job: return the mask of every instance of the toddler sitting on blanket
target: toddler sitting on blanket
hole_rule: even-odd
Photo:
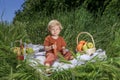
[[[45,66],[49,67],[52,66],[52,65],[57,58],[58,58],[58,54],[56,53],[60,52],[66,60],[70,60],[74,58],[73,57],[72,54],[68,51],[66,51],[65,46],[66,46],[66,42],[64,41],[63,37],[59,36],[60,33],[62,29],[61,23],[59,21],[55,20],[51,20],[48,24],[48,28],[47,26],[49,33],[50,31],[50,35],[47,36],[44,41],[44,47],[46,52],[46,56],[44,57],[46,57],[45,62],[44,61]]]

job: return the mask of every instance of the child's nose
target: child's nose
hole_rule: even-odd
[[[57,30],[54,30],[54,32],[57,32]]]

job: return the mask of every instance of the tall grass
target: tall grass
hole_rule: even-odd
[[[95,41],[96,48],[101,48],[107,51],[108,56],[113,56],[114,51],[117,57],[117,55],[119,55],[114,48],[120,48],[117,46],[115,46],[116,40],[114,39],[118,37],[115,36],[119,36],[119,25],[120,27],[119,21],[120,21],[116,14],[109,14],[110,10],[106,10],[104,15],[103,16],[99,16],[99,12],[97,18],[93,17],[93,15],[87,11],[87,10],[82,7],[80,7],[70,12],[64,11],[66,12],[58,12],[52,13],[54,14],[48,17],[46,16],[41,16],[41,19],[33,23],[29,23],[29,27],[27,24],[27,29],[26,29],[29,36],[33,43],[38,43],[43,44],[44,39],[47,34],[48,34],[47,27],[48,22],[52,19],[58,19],[61,23],[63,27],[63,29],[61,33],[61,37],[62,35],[65,39],[67,43],[67,47],[73,50],[75,50],[76,46],[76,38],[78,34],[79,33],[83,31],[87,31],[87,32],[91,33]],[[83,37],[86,35],[82,35],[84,36],[80,36],[80,39],[84,39]],[[92,40],[88,37],[89,38],[88,41],[90,41]],[[111,50],[111,47],[115,47],[113,48]],[[118,38],[117,40],[119,40]]]
[[[11,49],[14,45],[14,42],[17,40],[23,39],[24,41],[27,40],[27,36],[24,26],[25,28],[24,24],[20,23],[16,23],[15,25],[3,23],[0,23],[0,37],[1,35],[0,44],[0,62],[1,60],[0,67],[0,74],[1,80],[7,80],[9,79],[8,75],[9,76],[10,73],[11,75],[11,69],[13,72],[17,70],[15,68],[17,64],[16,56],[11,50]]]
[[[119,21],[120,21],[114,14],[108,15],[109,11],[106,11],[106,14],[103,15],[96,18],[90,13],[85,9],[82,7],[79,8],[70,12],[65,11],[65,12],[56,12],[52,15],[48,17],[49,16],[41,16],[40,20],[29,23],[23,23],[17,22],[13,25],[14,24],[9,25],[9,24],[0,23],[0,37],[1,35],[0,44],[0,62],[1,60],[0,67],[0,79],[3,80],[52,80],[119,80],[120,72],[120,68],[119,70],[120,64],[120,50],[119,52],[120,44],[120,35],[120,31],[119,27],[120,27]],[[35,44],[43,44],[44,39],[45,37],[48,33],[47,28],[46,29],[48,22],[52,19],[57,19],[62,23],[63,29],[60,35],[64,37],[67,43],[67,48],[73,51],[75,50],[76,46],[76,38],[79,32],[86,31],[92,34],[93,37],[95,41],[96,47],[96,49],[101,48],[105,50],[108,57],[109,58],[105,61],[88,62],[84,65],[74,67],[76,68],[60,71],[56,71],[50,76],[49,77],[45,76],[38,72],[38,70],[30,66],[27,62],[28,61],[18,62],[16,59],[16,55],[11,51],[11,47],[12,47],[16,44],[12,44],[14,43],[14,41],[22,39],[25,43],[30,41]],[[83,34],[79,39],[86,39]],[[40,68],[42,68],[41,65]],[[90,40],[92,39],[87,39]]]
[[[54,73],[51,77],[52,79],[50,80],[54,79],[52,80],[62,80],[60,79],[65,80],[119,80],[119,76],[120,76],[119,72],[120,72],[119,68],[117,67],[120,63],[119,63],[115,65],[111,65],[115,62],[113,61],[117,62],[115,61],[119,59],[110,59],[106,61],[101,61],[103,62],[99,61],[94,63],[90,62],[87,62],[85,65],[77,66],[75,68],[68,70],[63,71],[59,72],[61,71]]]

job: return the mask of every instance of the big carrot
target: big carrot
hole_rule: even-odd
[[[57,57],[57,48],[54,48],[54,53]],[[56,41],[54,44],[56,45]]]

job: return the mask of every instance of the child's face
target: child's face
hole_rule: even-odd
[[[59,26],[57,25],[54,26],[49,29],[49,30],[51,34],[51,35],[56,36],[58,36],[61,30]]]

